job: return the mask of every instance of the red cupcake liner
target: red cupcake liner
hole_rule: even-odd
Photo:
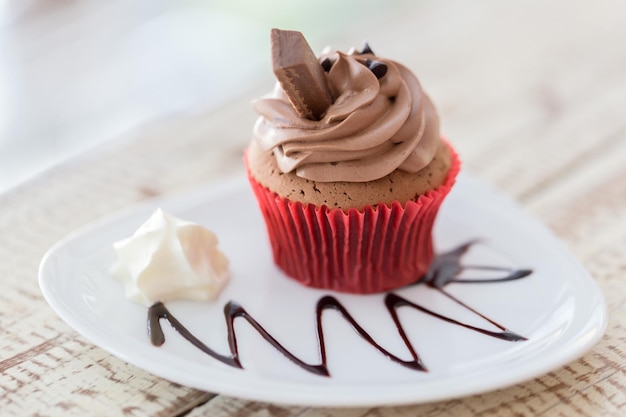
[[[290,277],[307,286],[350,293],[364,294],[381,292],[405,286],[420,280],[427,271],[434,257],[432,230],[436,216],[441,204],[453,185],[460,168],[460,162],[453,148],[449,146],[452,157],[452,165],[443,184],[412,201],[402,203],[395,201],[389,205],[382,204],[361,209],[342,210],[291,201],[262,186],[248,173],[248,177],[266,223],[275,263]]]

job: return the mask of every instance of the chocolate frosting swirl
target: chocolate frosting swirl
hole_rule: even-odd
[[[299,117],[278,83],[271,96],[253,102],[254,108],[260,115],[254,128],[254,136],[263,150],[273,150],[279,167],[284,173],[295,172],[300,177],[319,182],[365,182],[382,178],[397,169],[411,173],[416,172],[428,165],[436,153],[440,138],[438,116],[430,100],[411,71],[399,63],[377,57],[372,54],[345,54],[340,51],[320,56],[320,62],[328,58],[333,65],[326,74],[328,85],[334,100],[321,119],[316,121]],[[368,58],[387,65],[387,71],[379,80],[365,62]]]

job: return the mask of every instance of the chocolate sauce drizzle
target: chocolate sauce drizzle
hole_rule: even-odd
[[[163,303],[157,302],[148,309],[148,333],[154,346],[161,346],[166,340],[159,321],[164,318],[184,338],[203,352],[226,365],[243,369],[239,356],[237,338],[234,326],[235,319],[240,317],[248,322],[267,342],[291,361],[305,370],[317,375],[330,376],[327,364],[327,355],[322,320],[323,312],[330,309],[337,311],[353,328],[361,338],[391,361],[416,371],[428,371],[410,341],[400,320],[397,312],[400,307],[409,307],[443,321],[489,336],[511,342],[523,341],[527,339],[492,320],[445,291],[444,287],[451,283],[471,284],[504,282],[524,278],[533,272],[529,269],[516,269],[488,266],[462,266],[460,259],[476,241],[470,241],[450,251],[437,256],[426,275],[414,285],[426,285],[437,290],[458,304],[484,319],[499,330],[494,331],[471,325],[433,311],[411,301],[394,293],[385,294],[384,303],[411,358],[410,360],[403,359],[387,350],[374,340],[352,316],[336,297],[328,295],[321,297],[316,306],[316,332],[320,362],[311,364],[303,361],[288,350],[236,301],[229,301],[224,308],[224,316],[226,320],[229,354],[220,354],[205,344],[195,336],[169,312]],[[506,274],[500,278],[488,279],[466,279],[458,278],[462,271],[471,269],[478,270],[500,271]]]

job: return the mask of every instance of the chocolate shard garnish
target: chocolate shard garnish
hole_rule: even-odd
[[[295,31],[286,31],[272,28],[271,35],[272,63],[274,73],[294,108],[300,117],[318,121],[332,103],[331,95],[327,85],[324,70],[302,33]]]
[[[361,52],[359,53],[362,54],[370,54],[375,55],[371,48],[367,42],[365,42]]]
[[[388,69],[386,64],[385,64],[381,62],[372,60],[368,58],[368,59],[365,60],[365,63],[368,67],[374,74],[377,78],[377,79],[381,79],[386,73]]]

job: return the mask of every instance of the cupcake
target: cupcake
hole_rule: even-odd
[[[272,55],[274,72],[279,82],[271,94],[254,102],[254,108],[260,115],[254,127],[252,140],[244,153],[249,180],[266,223],[275,263],[290,277],[307,286],[360,294],[375,293],[394,289],[420,281],[434,259],[432,229],[439,207],[453,185],[460,165],[457,155],[448,142],[440,137],[438,116],[431,101],[412,72],[397,62],[376,56],[367,44],[361,51],[328,51],[317,58],[300,32],[273,29],[272,34]]]

